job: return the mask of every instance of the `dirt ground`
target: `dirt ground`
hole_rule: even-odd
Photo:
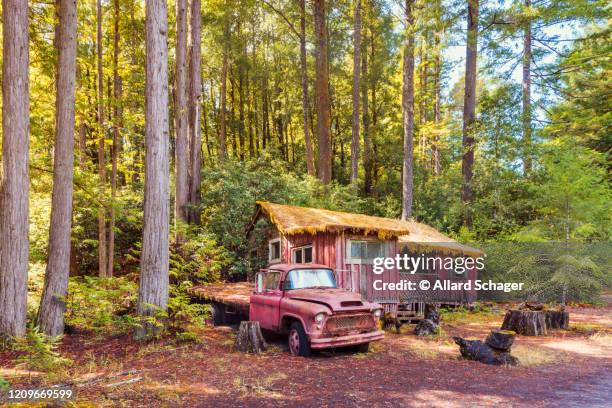
[[[281,339],[271,340],[269,351],[261,355],[249,355],[233,351],[234,329],[227,327],[206,327],[201,330],[202,344],[178,345],[167,340],[141,345],[127,336],[97,340],[83,333],[65,336],[60,351],[76,362],[59,380],[14,368],[11,353],[0,354],[0,374],[10,381],[13,387],[70,384],[78,396],[73,406],[146,407],[266,407],[277,406],[338,407],[462,407],[485,406],[518,407],[607,407],[612,405],[612,310],[609,304],[606,308],[570,308],[570,330],[554,332],[542,337],[517,337],[513,351],[522,363],[517,367],[497,367],[459,359],[458,347],[449,338],[454,335],[483,339],[490,329],[500,327],[504,311],[489,313],[465,313],[443,317],[443,333],[437,338],[422,339],[413,335],[411,326],[405,326],[400,334],[390,332],[366,354],[356,354],[340,350],[318,353],[312,358],[290,357]]]

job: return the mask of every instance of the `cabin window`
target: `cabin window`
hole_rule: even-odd
[[[270,240],[269,243],[269,261],[272,262],[280,262],[281,260],[281,243],[280,238],[275,238],[277,239]]]
[[[274,290],[278,289],[279,285],[280,277],[280,273],[278,272],[269,272],[265,274],[264,281],[264,290]]]
[[[313,263],[313,250],[312,245],[306,245],[292,249],[292,263]]]
[[[384,243],[380,241],[372,240],[350,240],[348,246],[348,256],[351,260],[370,261],[376,258],[385,256],[385,250]]]

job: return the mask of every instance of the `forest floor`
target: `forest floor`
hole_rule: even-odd
[[[500,326],[503,316],[502,309],[486,313],[453,313],[443,315],[443,332],[437,338],[418,338],[412,334],[412,326],[403,326],[400,335],[390,330],[384,340],[373,345],[367,354],[333,351],[317,353],[312,358],[290,357],[282,340],[272,340],[268,351],[260,355],[245,354],[233,351],[235,328],[207,326],[201,329],[202,344],[177,344],[167,339],[142,345],[129,337],[101,338],[85,333],[70,334],[63,339],[60,352],[75,362],[59,379],[20,370],[13,365],[11,353],[0,354],[0,373],[15,387],[39,387],[68,382],[77,394],[76,406],[170,407],[174,406],[215,407],[326,406],[333,407],[442,407],[505,406],[546,407],[550,406],[601,407],[612,405],[612,308],[610,304],[605,307],[570,307],[570,330],[553,332],[543,337],[517,337],[512,353],[522,362],[519,367],[497,367],[460,359],[458,349],[450,337],[456,335],[483,339],[490,330]]]

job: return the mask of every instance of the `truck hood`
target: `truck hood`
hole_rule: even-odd
[[[333,311],[360,311],[365,310],[369,311],[374,305],[368,302],[363,300],[361,294],[337,288],[337,289],[332,288],[316,289],[297,289],[286,292],[286,297],[297,300],[327,305]]]

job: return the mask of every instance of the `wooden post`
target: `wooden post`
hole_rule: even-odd
[[[238,334],[236,338],[235,345],[236,350],[249,353],[247,352],[261,353],[267,349],[267,344],[261,332],[259,321],[242,321],[239,328]]]

